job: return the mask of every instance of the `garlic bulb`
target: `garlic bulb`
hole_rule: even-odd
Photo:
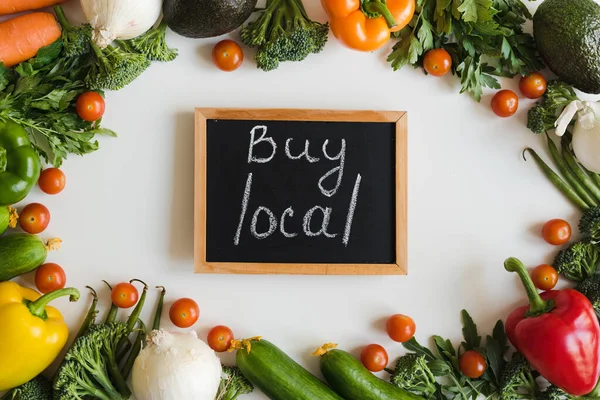
[[[193,332],[185,333],[173,333],[162,330],[154,330],[149,334],[147,347],[142,350],[135,361],[132,372],[132,389],[137,400],[214,400],[217,394],[221,378],[222,369],[220,361],[213,350]]]
[[[119,39],[125,40],[134,38],[141,35],[150,29],[157,21],[160,16],[162,5],[162,0],[80,0],[86,18],[93,28],[93,41],[101,48],[105,48],[113,41]]]
[[[573,136],[572,141],[573,151],[579,162],[588,170],[596,173],[600,173],[600,103],[596,102],[584,102],[576,100],[570,103],[563,111],[556,123],[556,132],[558,136],[562,136],[565,132],[572,119],[577,116],[576,122],[573,131]]]

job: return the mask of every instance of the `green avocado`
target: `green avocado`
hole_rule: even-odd
[[[182,36],[193,38],[203,38],[219,36],[232,31],[239,27],[247,20],[254,10],[256,6],[257,0],[165,0],[163,6],[164,19],[172,30]]]
[[[600,94],[600,6],[593,0],[545,0],[538,8],[533,19],[534,34],[539,52],[549,69],[557,75],[560,79],[586,93],[595,94]]]

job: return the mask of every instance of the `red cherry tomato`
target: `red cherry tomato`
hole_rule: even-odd
[[[439,77],[445,75],[450,71],[452,64],[452,59],[450,55],[446,50],[442,48],[434,49],[427,52],[424,58],[423,63],[424,68],[428,74]]]
[[[571,236],[571,228],[568,222],[564,220],[560,219],[552,219],[544,224],[542,231],[542,235],[544,240],[548,243],[552,245],[562,245],[568,242]]]
[[[413,319],[405,315],[399,314],[395,314],[388,319],[386,325],[386,329],[388,334],[391,339],[397,342],[405,342],[409,340],[414,336],[416,328],[415,321],[414,323]]]
[[[224,352],[228,350],[231,345],[231,341],[235,338],[231,329],[227,327],[222,325],[218,325],[211,329],[208,334],[207,339],[208,344],[211,349],[217,352]]]
[[[176,326],[180,328],[186,328],[191,326],[195,324],[199,317],[200,310],[197,304],[193,299],[187,298],[183,298],[178,300],[171,306],[169,314],[172,323]]]
[[[35,277],[35,284],[38,291],[44,294],[64,288],[66,284],[66,275],[63,269],[58,264],[52,263],[45,263],[36,270]]]
[[[364,366],[370,371],[374,372],[378,372],[382,370],[387,366],[388,362],[388,355],[385,349],[381,346],[377,344],[370,344],[364,348],[361,352],[361,361]]]
[[[55,195],[61,192],[64,188],[66,184],[66,178],[64,174],[60,169],[56,168],[47,168],[41,172],[38,184],[41,190],[46,194]]]
[[[511,116],[515,114],[518,108],[519,101],[517,95],[513,91],[509,90],[502,90],[497,92],[492,99],[491,106],[494,113],[500,117],[506,118]]]
[[[549,290],[553,289],[556,285],[558,281],[558,272],[551,266],[546,264],[542,264],[533,269],[532,275],[532,279],[536,287],[541,290]]]
[[[19,217],[19,223],[21,228],[26,232],[32,234],[38,234],[44,231],[47,227],[50,221],[50,212],[44,205],[37,203],[31,203],[22,210]]]
[[[212,52],[212,58],[215,65],[221,70],[229,72],[236,70],[241,66],[244,58],[242,49],[237,43],[231,40],[223,40],[215,45]]]
[[[546,80],[542,74],[536,72],[526,76],[522,77],[520,80],[519,87],[522,94],[526,97],[530,99],[538,99],[545,93],[547,88],[547,84]]]
[[[89,122],[93,122],[99,120],[104,115],[105,109],[105,101],[103,97],[99,93],[94,91],[89,91],[91,92],[86,92],[80,95],[77,100],[76,105],[77,112],[80,118],[84,120]]]
[[[481,377],[484,373],[487,367],[485,359],[479,352],[473,350],[469,350],[460,356],[459,361],[459,368],[463,375],[469,378],[474,379]]]
[[[120,283],[113,287],[112,291],[111,296],[112,301],[117,307],[125,309],[133,307],[137,303],[139,296],[138,291],[135,286],[127,282],[123,282],[125,283]]]

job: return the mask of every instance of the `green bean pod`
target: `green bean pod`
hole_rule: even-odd
[[[580,166],[577,162],[570,148],[566,138],[563,138],[562,145],[562,154],[565,161],[567,165],[577,178],[594,197],[598,201],[600,201],[600,188],[594,183],[590,177]]]

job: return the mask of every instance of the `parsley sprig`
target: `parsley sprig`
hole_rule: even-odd
[[[510,77],[517,75],[525,75],[543,68],[543,64],[537,52],[533,36],[525,32],[523,27],[526,21],[533,17],[521,0],[418,0],[416,13],[411,23],[397,34],[400,40],[396,43],[388,59],[393,69],[397,70],[409,64],[415,67],[422,66],[424,55],[433,48],[445,48],[451,55],[453,62],[452,72],[461,79],[461,93],[468,92],[479,102],[485,87],[496,89],[500,88],[497,76]]]

